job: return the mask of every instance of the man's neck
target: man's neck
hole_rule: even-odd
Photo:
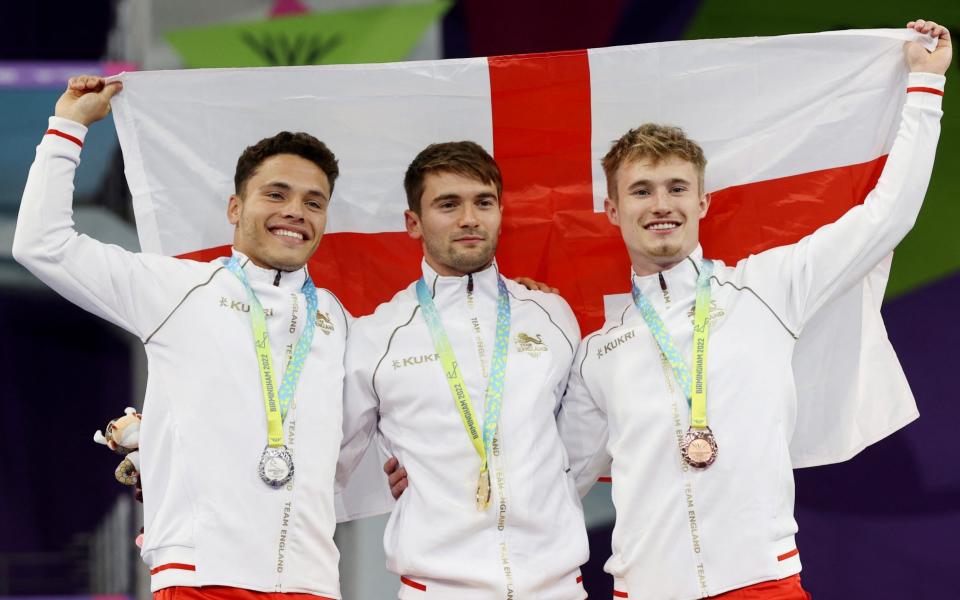
[[[475,269],[463,271],[451,266],[443,264],[433,258],[425,253],[424,258],[428,266],[440,276],[461,277],[483,271],[490,267],[493,262],[493,258],[482,266]]]
[[[631,255],[631,260],[633,272],[640,277],[652,275],[669,270],[681,263],[693,252],[694,248],[689,251],[678,253],[672,256],[658,257],[653,257],[641,255]]]
[[[303,268],[303,264],[294,268],[280,267],[265,262],[256,256],[234,245],[234,249],[246,256],[253,265],[261,269],[287,273],[298,271]]]
[[[686,257],[685,256],[677,259],[672,259],[662,262],[657,263],[649,261],[633,261],[632,266],[634,273],[641,277],[656,274],[670,269],[683,261]]]

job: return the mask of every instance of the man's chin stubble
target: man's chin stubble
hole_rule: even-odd
[[[651,256],[655,256],[661,258],[670,258],[677,255],[680,251],[681,246],[677,244],[662,244],[654,247],[650,252]]]
[[[271,269],[286,272],[291,272],[299,270],[304,266],[305,262],[290,262],[279,260],[273,260],[268,263]]]
[[[477,255],[477,257],[460,255],[454,253],[450,257],[451,265],[457,270],[464,273],[470,273],[475,272],[485,267],[492,262],[493,256],[492,252],[483,256]]]

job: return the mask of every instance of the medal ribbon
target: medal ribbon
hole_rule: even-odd
[[[291,358],[287,365],[279,389],[276,385],[272,358],[264,310],[239,263],[235,255],[225,261],[225,265],[240,281],[246,290],[249,303],[254,346],[256,352],[267,419],[268,431],[268,446],[273,447],[280,447],[284,445],[283,423],[300,377],[311,345],[315,330],[317,306],[318,302],[316,288],[308,274],[301,289],[307,301],[307,310],[304,328],[296,344]]]
[[[459,370],[459,366],[426,282],[421,278],[416,285],[418,301],[438,354],[454,401],[470,440],[481,460],[481,478],[488,474],[488,458],[492,453],[492,441],[498,427],[507,360],[511,314],[507,290],[503,279],[498,276],[497,320],[494,349],[491,361],[491,372],[485,395],[485,417],[481,433],[478,428],[476,415],[465,383]]]
[[[713,272],[713,261],[703,260],[697,282],[693,334],[693,359],[694,377],[690,372],[660,316],[633,282],[632,293],[634,302],[671,367],[679,386],[684,392],[691,410],[691,428],[707,428],[706,399],[706,362],[708,345],[709,313],[711,290],[709,280]]]

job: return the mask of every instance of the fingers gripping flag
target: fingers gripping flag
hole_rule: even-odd
[[[237,158],[245,147],[280,130],[305,131],[325,141],[338,156],[342,174],[333,193],[326,234],[309,266],[316,283],[334,291],[354,314],[366,314],[419,276],[420,247],[404,233],[403,173],[414,156],[429,143],[470,139],[492,152],[504,172],[504,229],[497,260],[506,274],[534,276],[561,289],[587,333],[602,325],[605,307],[616,306],[629,291],[629,262],[620,237],[602,212],[607,188],[599,161],[614,140],[631,127],[650,121],[681,126],[704,147],[709,163],[705,180],[714,202],[700,230],[705,254],[731,264],[752,253],[794,242],[861,203],[877,179],[894,136],[907,83],[901,45],[917,35],[905,30],[866,30],[776,37],[675,42],[546,54],[389,64],[123,73],[124,90],[112,101],[143,251],[208,260],[228,253],[233,231],[224,216]],[[824,310],[803,334],[794,363],[800,401],[792,450],[795,467],[844,460],[916,416],[915,405],[880,319],[879,308],[889,268],[888,260],[856,288]],[[875,411],[859,410],[869,397]],[[879,397],[889,410],[876,410]]]

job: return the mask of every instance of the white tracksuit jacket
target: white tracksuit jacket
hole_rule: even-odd
[[[559,419],[560,431],[569,452],[578,487],[584,492],[612,460],[613,497],[617,516],[612,543],[614,552],[605,569],[615,576],[615,590],[634,600],[699,598],[797,573],[802,569],[794,540],[794,485],[789,447],[798,406],[791,362],[795,345],[813,313],[858,282],[898,244],[914,224],[929,182],[939,132],[941,96],[923,91],[908,94],[898,133],[879,182],[863,204],[794,245],[775,248],[728,266],[718,262],[711,283],[710,333],[707,362],[707,414],[719,448],[717,461],[704,471],[686,467],[681,461],[678,440],[689,427],[689,406],[644,321],[632,304],[581,343]],[[689,258],[660,274],[634,278],[635,283],[658,311],[683,357],[692,357],[692,324],[696,282],[702,254],[699,247]],[[911,74],[909,86],[943,90],[944,78],[930,74]]]
[[[344,436],[337,483],[343,485],[379,428],[388,449],[408,471],[409,486],[395,506],[386,529],[384,542],[389,569],[401,576],[400,599],[434,598],[464,600],[583,600],[586,595],[579,579],[579,566],[588,559],[588,547],[581,506],[557,430],[556,414],[579,338],[579,327],[569,307],[561,297],[529,290],[507,279],[512,314],[507,365],[497,448],[491,460],[492,496],[490,509],[479,513],[474,504],[480,460],[463,426],[419,306],[414,283],[352,326],[346,361]],[[424,261],[423,270],[467,386],[478,420],[483,421],[486,383],[480,363],[477,339],[481,340],[487,366],[492,358],[496,318],[497,266],[465,277],[440,277]],[[481,332],[477,337],[472,319],[476,319]]]
[[[140,443],[144,481],[145,537],[142,556],[152,571],[152,590],[175,585],[223,585],[262,591],[297,591],[339,599],[338,552],[334,544],[334,477],[341,433],[343,362],[348,316],[330,291],[318,290],[318,322],[311,350],[284,425],[286,440],[294,455],[295,477],[284,489],[272,489],[259,480],[257,466],[266,442],[266,419],[245,291],[238,279],[217,261],[205,263],[127,251],[80,235],[72,228],[73,175],[80,160],[79,144],[49,132],[40,144],[25,189],[14,242],[14,258],[68,300],[138,336],[145,344],[149,370]],[[302,329],[306,300],[300,292],[306,270],[278,274],[256,267],[240,254],[244,270],[265,309],[275,368],[282,373]],[[76,122],[51,117],[50,128],[82,141],[87,129]]]

